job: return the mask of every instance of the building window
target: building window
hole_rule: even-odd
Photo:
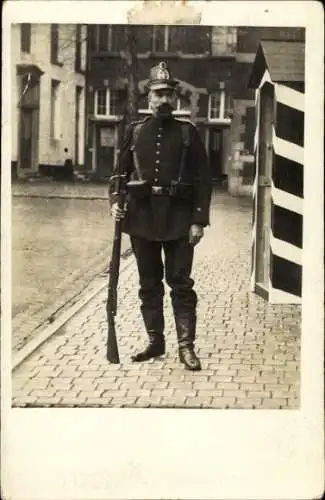
[[[177,98],[175,109],[176,110],[172,113],[175,115],[179,115],[179,116],[183,115],[188,116],[191,114],[190,108],[190,104],[188,101],[185,97],[181,96],[182,97]]]
[[[95,50],[105,52],[118,52],[125,49],[125,31],[124,26],[116,25],[97,25],[96,29],[95,34],[94,46]]]
[[[209,95],[208,114],[208,120],[224,120],[230,118],[231,109],[231,101],[229,96],[226,96],[223,82],[220,85],[220,90],[216,91]]]
[[[50,133],[52,140],[56,140],[60,139],[60,82],[56,80],[51,80],[51,105],[50,128]]]
[[[210,95],[209,110],[209,119],[218,119],[223,118],[223,116],[221,110],[221,103],[222,99],[224,102],[224,94],[221,90]]]
[[[30,53],[31,47],[31,24],[24,23],[22,24],[21,25],[21,51],[23,52]]]
[[[141,114],[151,114],[151,110],[149,109],[148,100],[148,96],[147,94],[143,94],[141,95],[140,95],[138,103],[139,103],[138,108],[138,113]]]
[[[124,113],[125,92],[120,90],[98,89],[95,93],[95,116],[100,117],[115,117],[120,116]]]
[[[59,59],[59,25],[57,24],[52,24],[51,27],[51,63],[54,64],[60,64]]]
[[[157,25],[151,26],[142,25],[133,27],[137,50],[138,53],[152,52],[157,53],[171,53],[182,52],[185,54],[204,54],[210,52],[210,28],[202,26],[185,26],[163,25]],[[115,53],[125,49],[125,28],[121,25],[97,25],[94,34],[92,42],[93,50],[98,51]]]
[[[157,53],[170,52],[170,53],[181,52],[185,54],[203,54],[210,51],[210,28],[206,27],[178,26],[172,26],[168,25],[166,26],[154,26],[152,33],[152,51]]]
[[[153,52],[167,52],[169,47],[169,37],[170,27],[168,26],[154,26],[153,31],[153,49],[152,47]]]
[[[181,49],[183,53],[188,54],[205,54],[210,53],[211,41],[211,29],[206,26],[186,26],[183,31],[183,35],[181,41]]]
[[[148,26],[144,25],[136,26],[136,24],[133,28],[134,30],[134,34],[136,42],[137,51],[140,55],[141,54],[153,51],[152,50],[153,38],[153,26]]]
[[[183,46],[184,33],[185,27],[172,26],[166,25],[168,26],[153,26],[152,37],[152,51],[157,53],[170,52],[174,52],[181,51]]]

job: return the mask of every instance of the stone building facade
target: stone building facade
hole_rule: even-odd
[[[138,116],[148,114],[145,87],[150,68],[162,60],[166,61],[173,75],[180,82],[176,113],[178,117],[192,120],[197,126],[206,147],[210,162],[214,181],[219,182],[227,178],[229,192],[234,195],[245,195],[250,194],[254,176],[253,136],[255,128],[254,93],[248,86],[250,70],[260,38],[303,37],[303,31],[298,29],[204,26],[177,26],[139,25],[133,27],[136,42],[137,72],[140,94]],[[99,177],[109,177],[118,156],[118,124],[121,119],[126,92],[127,80],[123,55],[125,48],[124,25],[88,25],[88,46],[87,99],[86,103],[87,127],[85,150],[86,167]]]
[[[82,25],[56,24],[16,24],[11,27],[11,98],[12,148],[12,176],[22,178],[43,174],[55,176],[57,172],[63,173],[63,167],[69,165],[72,172],[72,165],[84,165],[85,85],[87,27]]]

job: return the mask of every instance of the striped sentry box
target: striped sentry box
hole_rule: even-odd
[[[304,150],[304,81],[303,76],[304,44],[296,42],[273,42],[261,42],[254,62],[251,78],[251,86],[255,87],[256,126],[254,145],[256,172],[253,188],[253,197],[251,289],[272,303],[280,303],[297,304],[301,303],[302,278],[303,218]],[[289,69],[286,65],[286,58],[290,58]],[[296,62],[296,67],[292,67],[292,57]]]

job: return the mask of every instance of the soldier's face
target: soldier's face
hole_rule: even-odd
[[[150,90],[148,98],[149,106],[154,116],[159,116],[163,118],[171,116],[172,112],[174,108],[175,100],[175,92],[170,89],[159,89],[157,90]]]

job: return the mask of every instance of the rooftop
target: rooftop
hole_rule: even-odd
[[[253,65],[249,83],[249,87],[253,88],[257,88],[266,68],[269,72],[273,82],[303,82],[305,78],[305,46],[304,42],[288,41],[262,40],[258,48]]]

